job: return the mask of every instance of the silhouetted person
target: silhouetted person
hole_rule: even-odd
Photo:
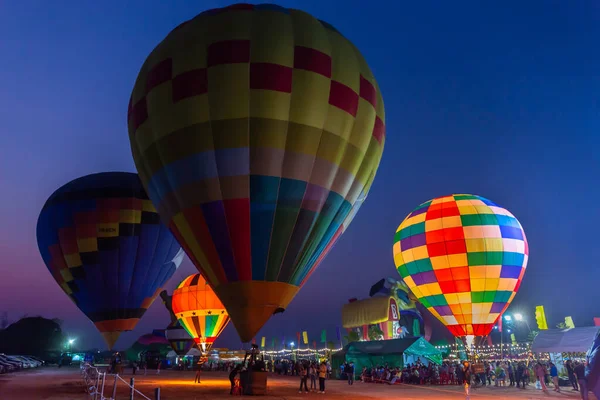
[[[233,394],[233,392],[235,385],[235,378],[240,371],[241,369],[241,365],[239,364],[237,365],[236,365],[230,373],[229,376],[230,383],[231,385],[230,394]]]

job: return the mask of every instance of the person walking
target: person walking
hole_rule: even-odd
[[[194,383],[201,383],[201,369],[203,362],[202,358],[201,356],[196,365],[196,373]]]
[[[302,362],[299,362],[297,368],[298,373],[300,377],[300,382],[299,393],[302,393],[304,386],[304,390],[306,393],[310,393],[309,392],[307,385],[307,378],[308,378],[307,374],[307,370],[305,366]]]
[[[311,383],[310,386],[310,391],[317,391],[316,376],[317,378],[317,369],[315,363],[311,363],[309,369],[309,374]]]
[[[547,392],[547,387],[545,383],[546,369],[540,362],[538,362],[535,367],[534,372],[537,378],[543,392]]]
[[[573,364],[571,360],[567,360],[565,363],[565,368],[566,368],[569,380],[573,387],[574,392],[575,391],[579,391],[578,383],[574,373],[574,368]]]
[[[229,374],[230,385],[230,395],[233,395],[235,384],[235,379],[238,373],[241,369],[241,365],[239,364],[235,366]]]
[[[319,393],[324,395],[325,391],[325,382],[327,375],[327,366],[325,362],[322,362],[319,368]]]
[[[580,394],[582,400],[588,400],[588,395],[587,380],[585,376],[585,365],[580,362],[576,362],[574,366],[574,373],[577,378]]]
[[[550,362],[550,375],[552,379],[552,381],[554,385],[554,391],[561,393],[560,392],[559,381],[558,377],[558,373],[556,365],[552,362]]]
[[[470,400],[470,396],[471,376],[471,370],[469,362],[465,360],[463,363],[463,367],[461,373],[462,378],[462,382],[464,386],[464,390],[466,398],[466,400]]]
[[[523,378],[524,368],[523,362],[519,362],[514,370],[515,374],[516,387],[519,388],[520,386],[520,384]],[[523,387],[524,389],[524,384]]]
[[[346,374],[348,379],[348,383],[349,385],[353,385],[354,379],[354,366],[353,362],[349,362],[351,363],[347,364],[347,369]]]
[[[509,386],[514,386],[515,384],[515,377],[513,365],[509,362],[511,361],[507,361],[507,373],[509,377],[509,382],[510,380]]]

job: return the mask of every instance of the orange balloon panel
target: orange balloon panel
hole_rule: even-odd
[[[202,347],[202,350],[208,350],[230,320],[229,316],[225,308],[205,279],[199,274],[194,274],[183,280],[175,290],[172,297],[172,308],[174,313],[182,325],[194,340],[196,344]]]

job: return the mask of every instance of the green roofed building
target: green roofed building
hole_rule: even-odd
[[[398,367],[403,368],[405,364],[414,363],[418,358],[425,363],[432,362],[440,365],[442,362],[442,353],[422,337],[411,337],[410,338],[374,341],[362,341],[349,343],[341,350],[332,355],[332,368],[336,371],[340,371],[340,366],[347,362],[353,362],[355,367],[355,375],[358,376],[364,367],[370,368],[385,365],[386,363],[391,367]]]

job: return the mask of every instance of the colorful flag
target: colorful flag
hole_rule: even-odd
[[[514,333],[512,333],[511,336],[511,340],[513,345],[516,345],[517,343],[516,338]]]
[[[313,341],[313,346],[316,351],[317,347],[317,341],[315,341],[317,340]]]
[[[276,341],[274,337],[272,340],[272,350],[275,350],[275,343]]]
[[[303,331],[302,333],[303,341],[304,344],[308,344],[309,343],[308,340],[308,336],[307,331]]]
[[[297,332],[297,345],[299,349],[300,344],[301,344],[300,340],[301,334],[300,332]]]
[[[594,326],[600,326],[600,317],[595,317],[593,318],[594,322]]]
[[[254,337],[251,342],[252,344],[256,344],[256,340]]]
[[[491,335],[488,335],[487,338],[487,344],[488,346],[492,346],[493,344]]]
[[[565,326],[569,329],[575,328],[575,326],[571,316],[567,316],[566,318],[565,316]]]
[[[324,328],[321,333],[321,343],[326,343],[327,341],[326,335],[327,337],[326,331]]]
[[[502,332],[502,323],[503,317],[501,314],[500,317],[498,321],[498,329],[501,334]]]
[[[548,328],[547,322],[543,305],[538,305],[540,306],[536,306],[535,314],[536,322],[537,320],[538,329],[543,330],[547,330]]]
[[[266,341],[266,337],[263,336],[261,340],[261,348],[264,348],[265,346]]]

